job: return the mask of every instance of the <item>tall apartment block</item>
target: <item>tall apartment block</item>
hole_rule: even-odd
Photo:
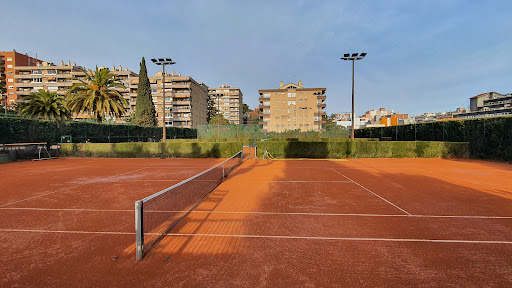
[[[20,99],[20,95],[17,94],[15,80],[15,68],[19,66],[35,66],[42,62],[41,60],[28,56],[28,54],[22,54],[17,52],[15,50],[11,51],[0,52],[0,81],[4,83],[6,88],[6,94],[7,98],[1,101],[7,101],[9,105],[14,106],[15,102]]]
[[[224,117],[231,123],[236,124],[242,124],[243,122],[242,117],[243,119],[242,107],[243,109],[243,95],[240,89],[236,88],[226,85],[222,85],[217,88],[209,88],[208,93],[213,104],[219,113],[222,113]]]
[[[300,80],[298,84],[290,83],[284,86],[282,81],[279,89],[267,89],[259,90],[259,96],[260,124],[265,131],[274,132],[284,132],[288,130],[313,131],[322,131],[323,126],[326,122],[323,118],[326,114],[324,110],[326,97],[325,92],[327,88],[304,88]]]
[[[175,74],[173,70],[170,76],[166,72],[165,79],[165,86],[166,126],[170,127],[193,128],[197,128],[197,125],[207,124],[208,92],[208,88],[204,83],[198,82],[189,76],[181,76],[181,73]],[[163,73],[158,71],[154,77],[148,77],[150,82],[153,100],[157,113],[159,126],[163,126]],[[137,94],[138,78],[132,78],[130,81],[130,105],[135,104]]]

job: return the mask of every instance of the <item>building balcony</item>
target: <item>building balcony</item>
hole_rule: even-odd
[[[16,79],[25,79],[42,78],[43,76],[44,75],[39,75],[25,74],[15,74],[14,77]]]
[[[20,95],[24,96],[28,95],[34,91],[22,91],[20,90],[15,92],[16,95]]]
[[[172,119],[174,121],[191,121],[191,118],[189,117],[176,117],[174,116],[169,119]]]
[[[326,100],[326,95],[320,95],[322,96],[317,96],[317,99],[320,100]]]
[[[17,87],[29,87],[41,86],[45,85],[41,82],[16,82],[15,85]]]
[[[187,113],[191,112],[191,109],[189,108],[173,108],[172,111],[175,112],[183,112]]]
[[[320,104],[318,104],[317,107],[320,108],[326,108],[326,104],[324,103]]]

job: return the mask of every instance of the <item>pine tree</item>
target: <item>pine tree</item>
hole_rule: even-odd
[[[156,112],[152,97],[150,84],[148,79],[146,66],[144,56],[140,65],[139,81],[137,93],[134,122],[139,125],[148,126],[153,126],[157,125]]]

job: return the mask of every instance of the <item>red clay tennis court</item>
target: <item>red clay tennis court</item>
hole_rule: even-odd
[[[470,160],[422,159],[294,160],[246,160],[147,253],[141,261],[135,261],[134,201],[139,200],[220,163],[223,159],[68,159],[2,164],[3,183],[0,195],[0,212],[1,286],[27,286],[194,287],[250,287],[259,286],[282,287],[376,287],[419,286],[506,287],[512,285],[512,167],[507,164]]]

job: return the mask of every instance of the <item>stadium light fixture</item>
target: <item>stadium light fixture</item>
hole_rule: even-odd
[[[355,60],[361,60],[368,54],[366,53],[351,53],[353,54],[348,53],[344,53],[344,57],[340,58],[341,59],[346,61],[351,59],[352,63],[352,105],[351,124],[352,128],[351,129],[351,140],[354,141],[354,124],[355,120],[354,105],[354,66]]]
[[[157,65],[161,65],[162,67],[162,75],[163,79],[162,84],[163,99],[162,103],[163,107],[163,133],[162,142],[165,142],[166,138],[166,122],[165,91],[165,65],[172,65],[176,63],[174,62],[173,62],[171,58],[160,58],[156,59],[154,58],[150,60]]]

